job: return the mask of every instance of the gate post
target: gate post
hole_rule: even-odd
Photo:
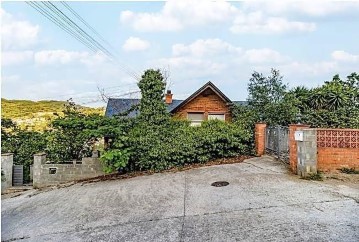
[[[265,154],[265,150],[266,130],[266,123],[256,123],[255,126],[255,151],[257,156],[261,156]]]
[[[298,160],[297,147],[297,143],[294,136],[295,131],[300,130],[306,129],[310,127],[310,125],[300,124],[290,124],[289,127],[289,160],[291,171],[296,174],[297,174],[297,166]]]
[[[1,174],[2,172],[1,179],[1,193],[5,192],[6,189],[12,186],[13,174],[13,154],[11,153],[3,153],[5,154],[1,154]]]

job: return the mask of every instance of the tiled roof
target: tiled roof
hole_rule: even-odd
[[[132,106],[139,104],[140,100],[141,99],[122,99],[110,98],[107,105],[106,109],[105,116],[110,117],[126,112],[131,109]],[[171,104],[167,105],[167,109],[169,113],[170,112],[182,102],[184,100],[178,100],[174,99]],[[135,117],[140,114],[138,110],[135,110],[130,112],[127,116],[128,117]]]

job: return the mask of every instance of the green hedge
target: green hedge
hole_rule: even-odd
[[[132,152],[130,159],[130,163],[134,164],[135,169],[146,170],[161,170],[193,163],[203,163],[217,158],[230,157],[242,154],[245,155],[251,154],[253,141],[252,131],[242,129],[234,123],[227,123],[220,121],[211,121],[203,122],[201,126],[197,127],[191,127],[188,122],[172,120],[166,124],[158,126],[137,125],[129,132],[129,142]]]

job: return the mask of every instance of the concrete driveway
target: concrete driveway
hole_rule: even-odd
[[[301,180],[296,176],[289,174],[285,166],[269,157],[249,159],[241,163],[200,168],[178,173],[165,173],[127,179],[75,185],[42,193],[30,197],[28,192],[20,196],[2,200],[2,240],[41,241],[359,241],[359,187],[347,186],[343,183],[334,184],[323,182]],[[231,183],[224,187],[213,187],[210,183],[223,180]]]

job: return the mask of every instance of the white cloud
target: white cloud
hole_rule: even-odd
[[[282,64],[290,61],[289,57],[283,55],[277,51],[269,48],[255,49],[243,49],[240,47],[219,39],[199,39],[189,44],[176,44],[172,46],[172,56],[154,61],[157,65],[165,66],[169,66],[171,71],[183,73],[184,79],[196,78],[203,78],[209,76],[227,76],[236,76],[235,71],[239,66],[243,72],[243,70],[252,69],[254,64],[264,66],[267,70],[275,64]]]
[[[33,51],[4,51],[6,52],[2,52],[1,57],[2,62],[2,66],[6,66],[22,64],[33,60]]]
[[[0,8],[1,18],[2,22],[1,27],[2,47],[6,50],[13,49],[21,49],[26,48],[35,44],[38,40],[38,36],[40,28],[38,25],[34,25],[27,21],[17,19],[12,15],[4,10]]]
[[[262,49],[254,49],[246,50],[244,54],[244,60],[246,60],[250,63],[279,63],[288,60],[288,57],[286,57],[282,55],[278,52],[274,50],[268,48],[264,48]]]
[[[66,50],[46,50],[44,51],[40,51],[35,53],[34,57],[35,61],[35,63],[41,65],[62,64],[67,64],[75,62],[78,60],[84,59],[88,58],[89,54],[88,52],[64,51]]]
[[[243,3],[245,11],[256,11],[260,10],[273,15],[282,15],[303,14],[307,16],[324,17],[330,15],[341,13],[349,14],[347,12],[356,13],[359,9],[359,2],[341,1],[336,1],[318,0],[315,1],[264,1],[258,2],[254,1],[246,2]]]
[[[176,19],[170,16],[165,16],[161,14],[155,13],[152,14],[148,13],[136,13],[129,11],[125,11],[121,13],[120,19],[122,23],[126,24],[130,24],[135,30],[143,32],[164,31],[175,31],[179,30],[183,28],[182,24]]]
[[[196,1],[184,0],[180,1],[176,0],[171,0],[166,2],[161,11],[156,13],[136,13],[129,11],[125,11],[121,12],[120,19],[122,23],[131,25],[135,30],[144,32],[163,31],[177,31],[189,26],[196,26],[208,24],[224,23],[225,22],[232,19],[237,10],[234,6],[227,2],[223,1],[212,1],[200,0]]]
[[[126,51],[142,51],[147,49],[150,47],[150,43],[149,42],[136,37],[129,37],[125,42],[123,46],[121,47]]]
[[[58,50],[46,50],[35,52],[34,57],[35,64],[42,65],[54,65],[81,64],[90,65],[92,66],[106,61],[106,59],[102,53],[91,54],[91,53],[85,51],[83,52],[74,51]]]
[[[174,56],[185,55],[190,55],[199,57],[202,56],[219,55],[217,54],[233,53],[238,54],[241,50],[241,48],[237,47],[234,46],[222,40],[218,39],[200,39],[188,45],[180,44],[176,44],[172,46],[172,52]]]
[[[234,20],[233,24],[230,29],[234,33],[280,33],[292,31],[308,32],[315,31],[316,27],[315,23],[311,23],[296,21],[290,21],[285,18],[279,17],[266,17],[262,12],[258,11],[256,12],[252,12],[248,14],[241,14],[237,16]]]
[[[344,51],[333,51],[331,55],[332,59],[339,62],[355,62],[359,61],[359,55],[355,55],[348,53]]]

